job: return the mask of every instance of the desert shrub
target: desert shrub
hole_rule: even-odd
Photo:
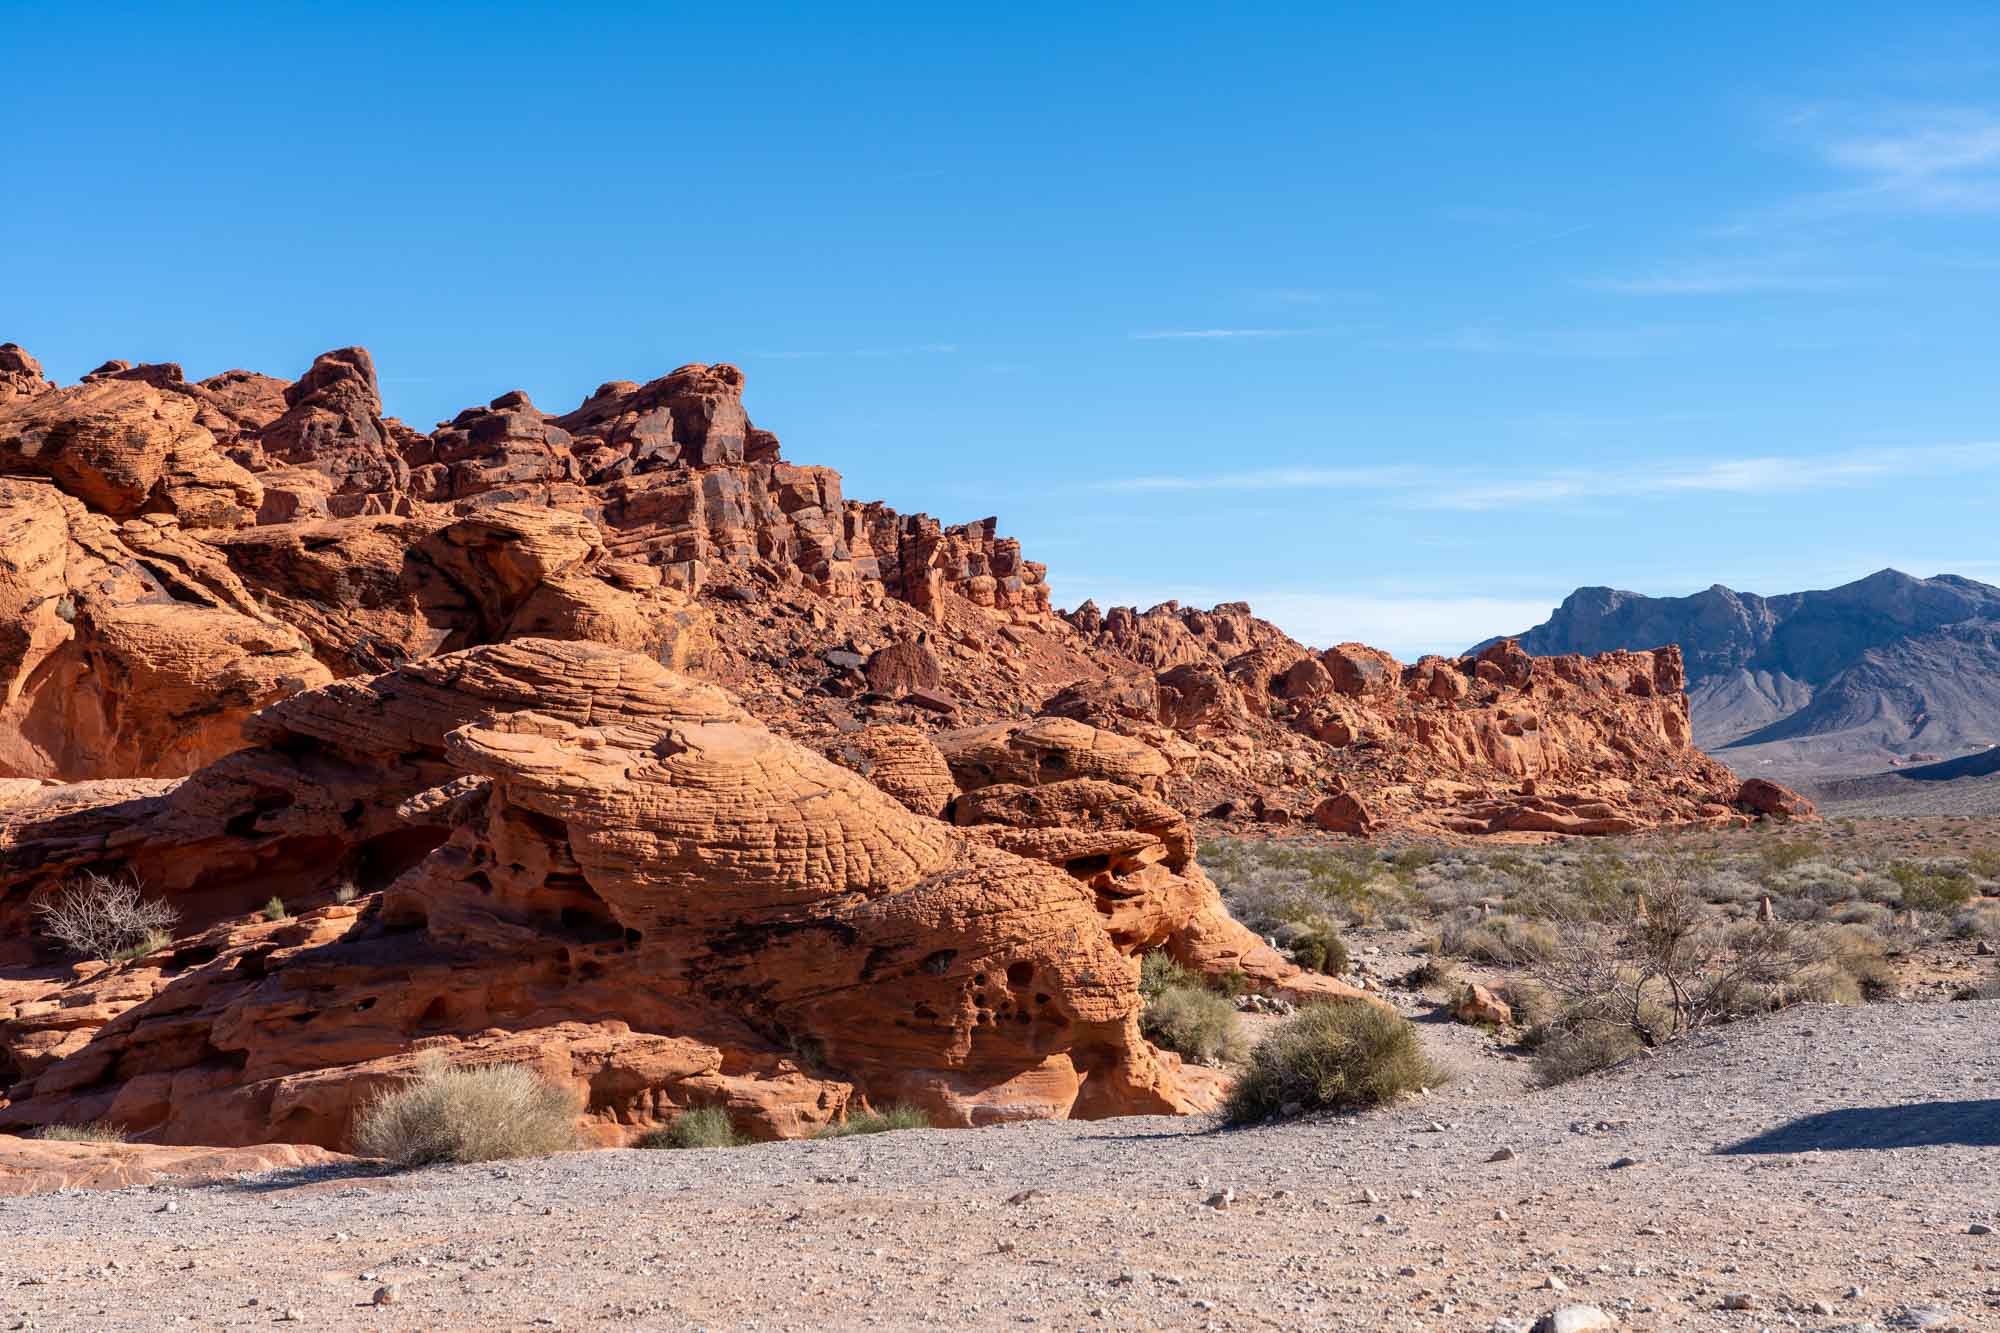
[[[1644,1045],[1629,1024],[1610,1021],[1594,1021],[1568,1025],[1558,1025],[1531,1030],[1526,1042],[1535,1052],[1534,1066],[1537,1078],[1546,1086],[1552,1086],[1608,1068],[1638,1053]]]
[[[41,1126],[31,1132],[30,1137],[47,1141],[76,1142],[99,1142],[122,1143],[129,1139],[124,1128],[108,1120],[101,1119],[81,1124],[53,1124]]]
[[[334,892],[334,898],[337,903],[344,905],[354,902],[360,894],[358,888],[351,880],[338,885]]]
[[[1460,979],[1460,970],[1452,959],[1434,954],[1406,975],[1405,982],[1413,988],[1422,989],[1456,989]]]
[[[1241,1041],[1237,1011],[1229,999],[1197,986],[1179,985],[1162,990],[1147,1001],[1141,1015],[1141,1031],[1153,1043],[1195,1060],[1214,1063],[1241,1058]]]
[[[129,876],[114,876],[87,872],[34,904],[32,911],[40,931],[79,957],[97,959],[138,956],[170,942],[170,933],[179,913],[164,901],[143,898],[139,881]]]
[[[147,956],[171,945],[172,937],[165,929],[154,929],[134,943],[109,955],[111,961],[129,961]]]
[[[292,915],[282,900],[276,896],[272,896],[260,911],[264,920],[271,922],[283,921]]]
[[[1817,845],[1808,841],[1791,841],[1775,839],[1764,843],[1757,851],[1757,858],[1767,884],[1772,877],[1819,856],[1820,850]]]
[[[835,1138],[932,1127],[928,1117],[920,1108],[900,1103],[887,1107],[881,1111],[866,1111],[850,1116],[844,1120],[827,1126],[815,1134],[816,1138]]]
[[[1552,991],[1545,985],[1529,977],[1510,981],[1502,988],[1503,996],[1514,1013],[1516,1023],[1531,1033],[1550,1024],[1560,1013],[1560,1005]]]
[[[1200,988],[1205,984],[1200,975],[1185,967],[1163,950],[1156,950],[1142,956],[1139,989],[1142,996],[1149,999],[1169,989],[1180,987],[1189,988]]]
[[[1905,909],[1917,911],[1946,911],[1970,901],[1977,894],[1969,873],[1962,867],[1945,864],[1899,862],[1889,867],[1888,874],[1901,890],[1901,904]]]
[[[553,1153],[576,1147],[580,1099],[573,1091],[549,1084],[523,1065],[511,1064],[452,1067],[433,1059],[422,1066],[414,1079],[376,1095],[360,1110],[353,1132],[353,1147],[360,1156],[382,1159],[401,1169],[443,1162],[465,1163]]]
[[[1642,885],[1648,916],[1626,924],[1585,917],[1564,918],[1554,924],[1558,947],[1536,962],[1535,976],[1557,996],[1571,1029],[1623,1024],[1643,1046],[1658,1046],[1712,1023],[1725,1021],[1765,1005],[1770,992],[1822,957],[1822,951],[1794,924],[1778,920],[1724,925],[1707,909],[1708,883],[1682,874],[1679,867],[1655,865]]]
[[[1962,939],[2000,939],[2000,903],[1981,902],[1963,909],[1952,919],[1952,935]]]
[[[695,1107],[683,1111],[666,1127],[644,1136],[636,1146],[647,1149],[691,1149],[736,1147],[741,1144],[727,1113],[721,1107]]]
[[[1968,858],[1968,867],[1972,873],[1987,881],[2000,881],[2000,849],[1992,848],[1981,848],[1973,851]]]
[[[1399,1096],[1441,1082],[1441,1073],[1424,1052],[1415,1028],[1399,1014],[1372,1003],[1357,1001],[1310,1005],[1286,1021],[1252,1051],[1248,1068],[1231,1091],[1224,1114],[1232,1124],[1252,1121],[1290,1110],[1357,1110],[1386,1103]]]
[[[1351,964],[1350,955],[1337,929],[1331,923],[1320,921],[1294,934],[1287,944],[1295,961],[1304,968],[1331,976],[1340,976],[1347,973]]]
[[[1873,902],[1853,902],[1839,909],[1832,918],[1840,924],[1861,926],[1880,929],[1888,926],[1893,922],[1894,912],[1882,904]]]
[[[1446,922],[1439,934],[1436,952],[1457,957],[1498,964],[1530,962],[1550,956],[1559,947],[1555,931],[1547,923],[1508,916],[1459,919]]]

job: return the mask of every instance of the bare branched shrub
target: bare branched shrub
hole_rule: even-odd
[[[97,959],[136,956],[142,945],[149,951],[168,943],[179,913],[163,900],[145,898],[135,877],[87,872],[33,905],[33,910],[40,931],[80,957]]]
[[[1644,1047],[1659,1047],[1708,1025],[1769,1007],[1770,993],[1825,957],[1825,950],[1794,924],[1778,919],[1725,923],[1705,908],[1709,895],[1698,877],[1675,874],[1672,867],[1653,867],[1643,872],[1638,885],[1646,909],[1643,918],[1620,922],[1599,914],[1568,913],[1552,919],[1559,946],[1535,964],[1535,976],[1558,997],[1568,1020],[1559,1018],[1553,1026],[1621,1026]]]
[[[553,1153],[576,1147],[580,1099],[572,1091],[549,1084],[526,1067],[515,1064],[451,1067],[439,1059],[426,1062],[412,1081],[375,1096],[359,1113],[352,1137],[358,1155],[382,1159],[402,1168],[445,1162],[465,1163]]]

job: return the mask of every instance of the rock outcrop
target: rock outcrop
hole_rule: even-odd
[[[916,1102],[941,1123],[1190,1110],[1215,1092],[1138,1036],[1136,937],[1072,873],[910,812],[861,778],[771,733],[719,692],[621,649],[531,639],[430,659],[378,678],[327,685],[266,709],[252,727],[260,744],[175,785],[77,784],[0,806],[0,880],[11,908],[82,864],[153,875],[198,931],[143,961],[90,968],[0,1012],[0,1047],[15,1076],[0,1127],[107,1118],[170,1143],[345,1142],[356,1105],[431,1049],[465,1060],[520,1059],[585,1093],[587,1125],[602,1142],[622,1142],[691,1105],[724,1105],[742,1127],[766,1137],[811,1132],[854,1103]],[[353,878],[393,879],[366,903],[328,904],[281,923],[237,920],[252,884],[290,883],[302,902]],[[1158,904],[1142,939],[1171,936],[1190,904]]]

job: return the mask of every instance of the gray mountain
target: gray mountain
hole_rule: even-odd
[[[1767,769],[1798,778],[1879,770],[1919,754],[1931,759],[1959,755],[2000,743],[2000,588],[1949,574],[1921,580],[1891,569],[1838,588],[1766,597],[1717,586],[1686,597],[1658,598],[1602,587],[1579,588],[1544,623],[1516,637],[1534,654],[1588,653],[1678,643],[1684,651],[1696,742],[1744,773]]]

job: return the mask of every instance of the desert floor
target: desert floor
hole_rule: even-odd
[[[1384,1111],[1228,1131],[1204,1121],[1141,1119],[903,1133],[708,1151],[613,1151],[386,1176],[346,1169],[282,1173],[189,1190],[157,1187],[0,1200],[0,1329],[136,1329],[294,1324],[343,1328],[1122,1328],[1450,1330],[1519,1327],[1562,1304],[1597,1304],[1629,1329],[2000,1328],[2000,1234],[2000,1142],[2000,1001],[1794,1008],[1552,1090],[1531,1089],[1527,1069],[1475,1029],[1425,1023],[1425,1041],[1457,1074],[1446,1087]]]

